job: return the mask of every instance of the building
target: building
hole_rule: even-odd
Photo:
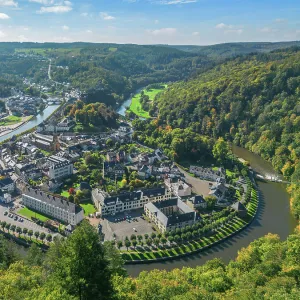
[[[225,171],[223,168],[219,168],[216,170],[210,168],[206,168],[195,166],[190,166],[189,172],[201,178],[201,179],[213,181],[217,181],[218,178],[221,178],[225,180]]]
[[[186,204],[193,209],[199,209],[201,208],[206,209],[207,207],[207,203],[201,195],[197,195],[188,199],[187,198]]]
[[[10,194],[6,193],[3,193],[0,189],[0,201],[6,204],[8,204],[12,202],[13,200],[13,199]]]
[[[117,154],[114,152],[108,152],[106,156],[107,161],[110,162],[117,162]]]
[[[138,177],[143,180],[148,179],[150,177],[151,177],[152,172],[150,167],[146,165],[143,165],[138,171]]]
[[[46,164],[44,165],[45,175],[46,175],[51,179],[56,179],[65,177],[69,176],[73,174],[73,164],[67,159],[57,156],[54,155],[49,157],[48,156]]]
[[[178,198],[172,198],[167,200],[150,203],[147,203],[144,208],[146,216],[154,222],[161,232],[165,232],[171,230],[175,230],[176,228],[180,228],[193,225],[196,221],[196,212],[189,207],[183,202]]]
[[[0,189],[4,192],[13,192],[15,189],[15,182],[9,177],[4,177],[6,178],[1,178],[0,181]]]
[[[118,125],[120,125],[119,127],[119,131],[125,133],[129,132],[130,130],[130,125],[124,122],[122,122]]]
[[[33,135],[32,142],[35,146],[43,150],[50,151],[59,151],[60,147],[60,143],[59,143],[57,135],[45,135],[37,133]]]
[[[42,123],[38,125],[37,130],[38,133],[45,132],[51,133],[62,132],[67,132],[71,130],[71,128],[75,126],[75,122],[71,119],[69,118],[65,118],[64,120],[58,123],[57,123],[54,121],[47,124],[43,122]]]
[[[174,195],[180,197],[184,197],[191,196],[192,192],[192,190],[191,186],[176,177],[174,178],[167,178],[165,181],[166,186],[167,186]]]
[[[102,190],[100,189],[94,189],[92,192],[92,199],[96,207],[102,216],[109,215],[113,215],[120,212],[142,208],[144,207],[144,205],[150,202],[160,201],[170,199],[172,195],[165,187],[141,190],[130,192],[126,192],[115,195],[110,195]]]
[[[28,187],[25,187],[22,195],[22,199],[23,205],[43,214],[53,217],[53,218],[68,224],[75,225],[81,222],[84,218],[84,213],[82,208],[68,201],[61,197],[55,196],[48,193],[43,192],[39,190]]]

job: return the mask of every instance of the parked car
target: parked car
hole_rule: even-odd
[[[18,219],[17,215],[16,217],[15,215],[14,220],[17,221]]]
[[[9,218],[13,218],[13,215],[11,214],[8,215]]]
[[[4,213],[5,216],[9,214],[8,213],[6,210]]]

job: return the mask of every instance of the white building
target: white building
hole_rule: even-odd
[[[92,199],[96,207],[101,215],[113,215],[120,212],[142,208],[146,204],[150,202],[161,201],[166,200],[171,198],[172,194],[165,187],[161,188],[156,188],[123,193],[116,195],[110,195],[102,190],[100,189],[94,189],[92,192]]]
[[[4,192],[13,192],[15,189],[15,183],[10,177],[7,177],[0,179],[0,189]]]
[[[65,177],[73,174],[73,164],[67,159],[57,156],[54,155],[49,157],[48,158],[46,165],[48,166],[47,170],[47,174],[50,179],[56,179]]]
[[[225,171],[223,168],[219,168],[216,170],[214,170],[210,168],[205,168],[197,166],[192,166],[191,164],[189,171],[190,173],[194,174],[202,179],[206,180],[215,181],[219,178],[225,179]],[[225,181],[224,179],[223,181]]]
[[[165,181],[166,186],[167,186],[172,193],[176,196],[181,197],[191,196],[192,192],[192,189],[190,185],[179,179],[174,179],[175,181],[174,183],[172,178],[167,178]]]
[[[60,197],[55,196],[30,187],[26,187],[22,195],[22,199],[23,205],[43,214],[50,216],[56,219],[72,225],[76,225],[81,222],[84,218],[84,213],[82,208]]]
[[[0,192],[0,201],[1,201],[6,204],[11,203],[13,200],[10,194],[6,193],[2,194],[4,193]]]

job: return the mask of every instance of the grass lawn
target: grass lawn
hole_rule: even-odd
[[[84,215],[87,216],[90,214],[92,214],[96,212],[97,211],[94,206],[94,205],[90,203],[85,203],[87,204],[80,204],[80,205],[84,210]]]
[[[48,220],[49,218],[45,216],[35,212],[26,207],[23,208],[18,211],[18,215],[19,214],[30,219],[32,218],[30,217],[34,217],[44,222]]]
[[[2,126],[11,125],[18,123],[22,121],[22,118],[21,117],[13,116],[9,116],[5,118],[0,121],[0,125]]]
[[[131,106],[130,104],[129,110],[130,110],[138,116],[145,118],[150,118],[150,116],[148,112],[143,110],[141,106],[140,99],[141,93],[137,94],[132,98]],[[151,101],[153,101],[156,95],[160,92],[164,90],[165,89],[151,89],[147,91],[148,90],[144,89],[144,94],[148,96]],[[167,87],[166,83],[165,85],[164,84],[165,88]]]

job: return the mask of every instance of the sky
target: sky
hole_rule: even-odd
[[[198,45],[208,45],[229,42],[238,42],[263,41],[270,42],[300,40],[300,0],[85,0],[72,0],[68,1],[60,0],[0,0],[0,41],[7,41],[62,42],[72,42],[79,41],[104,43],[111,42],[116,43]]]

